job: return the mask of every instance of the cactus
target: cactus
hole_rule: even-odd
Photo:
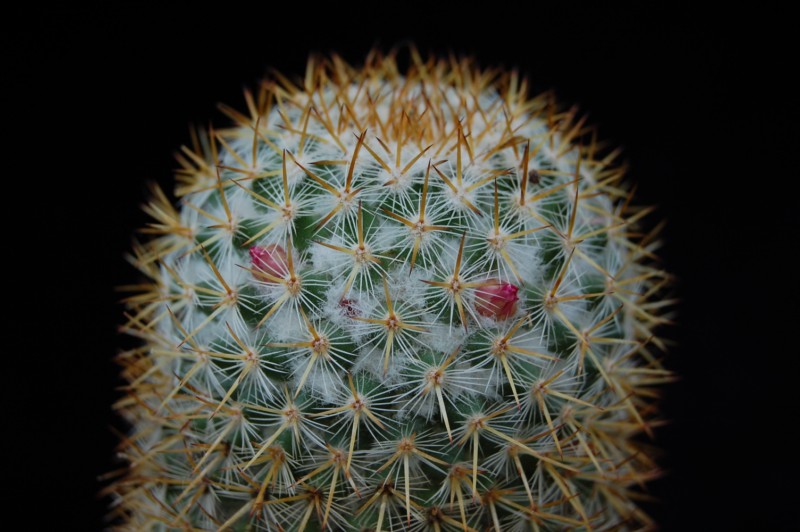
[[[651,211],[633,206],[615,151],[606,149],[576,110],[558,107],[550,92],[529,98],[526,81],[513,71],[483,70],[468,60],[423,58],[414,50],[404,74],[394,56],[371,52],[362,68],[352,67],[336,56],[310,60],[304,77],[294,82],[278,74],[245,96],[245,111],[222,106],[230,127],[195,131],[177,155],[177,209],[158,187],[145,209],[153,218],[130,258],[147,280],[132,288],[123,329],[141,343],[119,356],[128,394],[115,406],[132,427],[119,446],[126,467],[108,488],[118,529],[345,530],[527,530],[635,528],[653,523],[637,505],[643,484],[659,474],[648,439],[657,421],[657,386],[671,378],[659,360],[664,345],[652,331],[666,320],[668,275],[655,265],[656,232],[642,232],[638,222]]]

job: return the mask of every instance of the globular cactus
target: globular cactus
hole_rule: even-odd
[[[575,109],[559,108],[549,92],[529,99],[527,82],[515,72],[480,69],[468,60],[424,60],[412,49],[409,69],[402,73],[394,56],[372,53],[360,69],[333,57],[309,61],[304,78],[295,82],[278,75],[246,95],[245,111],[222,106],[231,127],[196,131],[177,156],[177,209],[157,188],[148,207],[147,242],[135,245],[132,261],[147,278],[127,300],[125,331],[142,342],[119,356],[128,392],[116,407],[132,427],[119,448],[126,467],[111,487],[113,516],[120,529],[347,530],[491,530],[628,529],[652,524],[636,504],[642,484],[659,475],[647,439],[657,418],[655,386],[671,378],[658,359],[663,346],[652,330],[667,319],[663,294],[670,277],[654,265],[655,234],[638,228],[648,209],[634,207],[614,151],[605,148]]]

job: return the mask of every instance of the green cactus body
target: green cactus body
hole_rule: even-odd
[[[246,112],[222,109],[233,120],[230,128],[197,132],[178,155],[178,210],[157,190],[147,209],[153,218],[148,242],[136,245],[132,261],[148,278],[128,300],[126,330],[144,344],[119,356],[130,391],[116,406],[133,428],[120,447],[128,468],[110,488],[119,529],[348,530],[525,530],[635,528],[651,522],[636,505],[637,487],[659,473],[639,433],[652,430],[658,385],[671,377],[659,364],[654,327],[665,321],[660,293],[669,276],[651,265],[656,241],[636,227],[647,210],[631,207],[620,168],[574,111],[557,108],[549,93],[530,99],[518,74],[481,70],[466,61],[413,60],[409,71],[401,75],[394,59],[374,54],[357,70],[336,57],[309,63],[305,79],[295,83],[279,77],[246,94]]]

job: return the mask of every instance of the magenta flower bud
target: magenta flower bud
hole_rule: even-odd
[[[496,281],[495,283],[479,288],[476,292],[476,309],[479,314],[483,316],[499,319],[505,319],[513,315],[517,311],[518,291],[518,287],[508,283]]]
[[[249,249],[251,260],[255,275],[258,279],[269,282],[275,282],[269,277],[280,278],[284,278],[288,271],[286,266],[287,262],[287,255],[285,250],[280,246],[276,244],[265,246],[254,246]],[[261,272],[266,275],[260,275]]]
[[[360,311],[355,300],[352,299],[342,298],[339,302],[340,311],[343,315],[351,318],[360,316]]]

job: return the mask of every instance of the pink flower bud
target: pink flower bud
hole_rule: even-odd
[[[255,276],[260,280],[268,282],[275,282],[269,276],[277,278],[284,278],[288,272],[286,265],[287,261],[287,255],[284,249],[278,245],[273,244],[266,246],[254,246],[249,249],[249,252]],[[267,275],[260,275],[261,272]]]
[[[494,283],[482,287],[476,290],[476,302],[475,306],[478,313],[483,316],[499,319],[505,319],[513,315],[517,311],[518,291],[518,287],[511,284],[498,281],[494,281]]]
[[[343,298],[339,300],[339,306],[341,314],[351,318],[360,316],[360,311],[355,300],[351,299]]]

